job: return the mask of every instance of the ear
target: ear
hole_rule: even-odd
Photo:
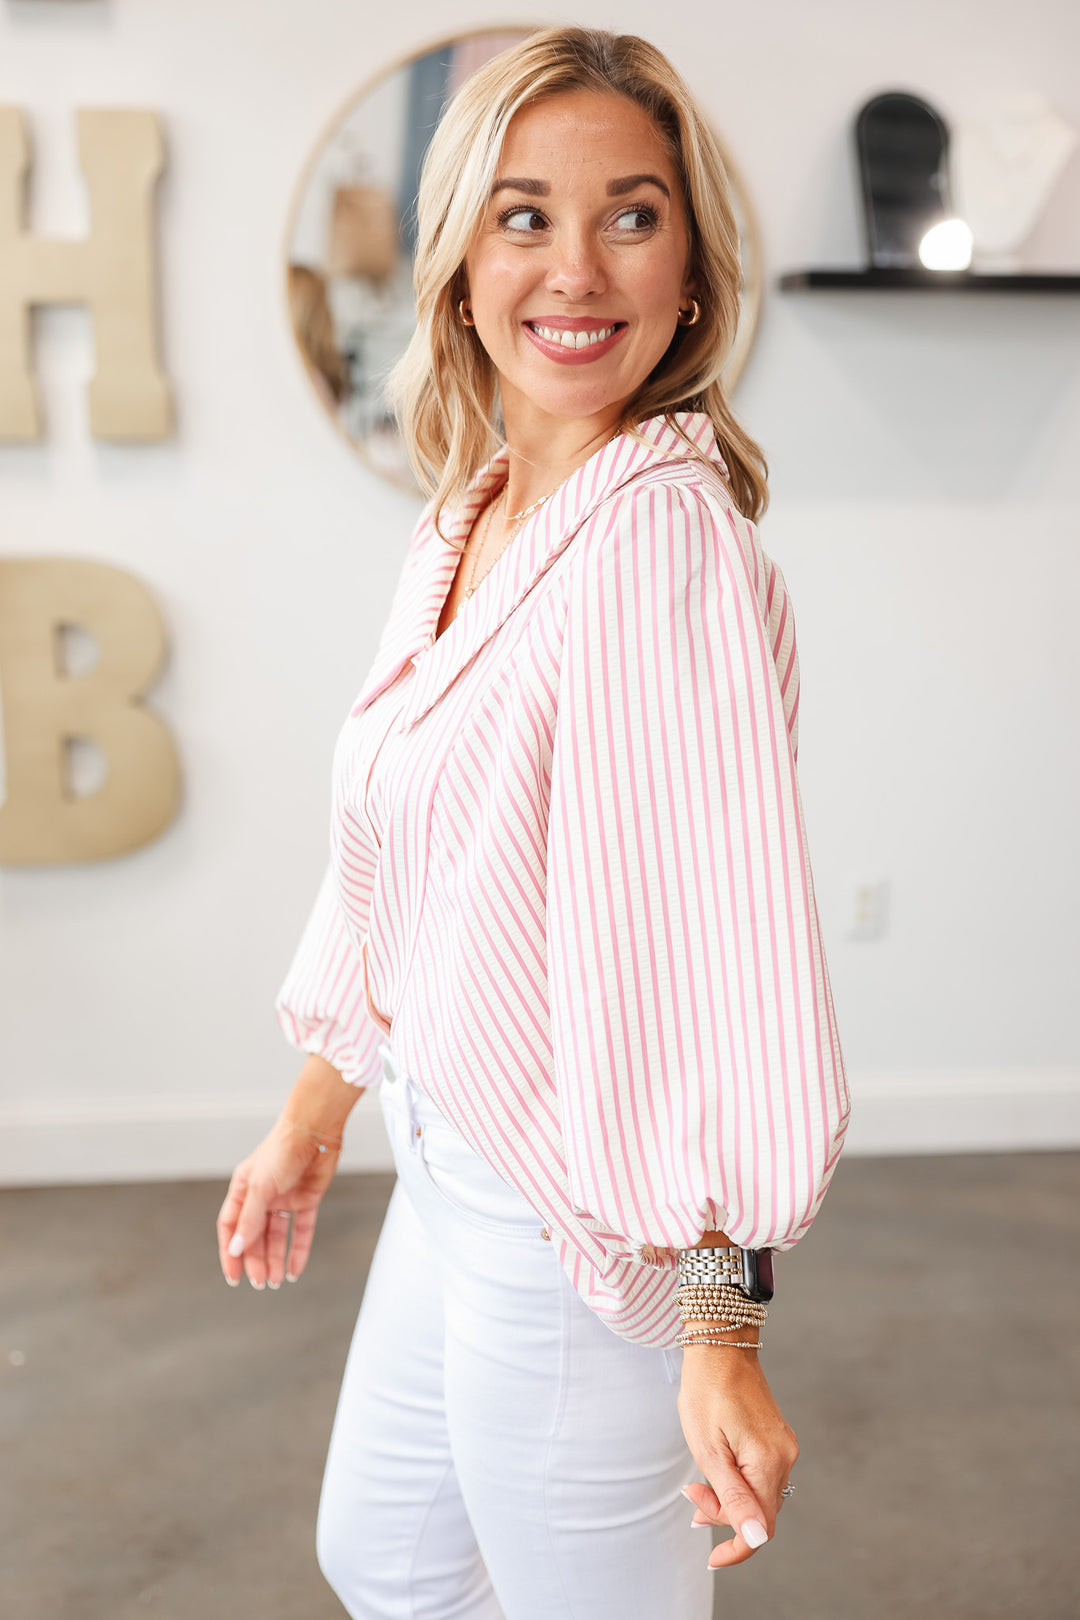
[[[691,298],[700,298],[698,277],[689,270],[683,279],[679,299],[680,306],[684,305]]]

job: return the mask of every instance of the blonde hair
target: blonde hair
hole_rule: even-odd
[[[447,501],[459,501],[472,477],[502,444],[494,425],[498,375],[474,330],[461,321],[457,304],[467,292],[464,260],[488,206],[507,129],[517,110],[550,96],[579,89],[625,95],[653,119],[681,180],[689,235],[688,272],[694,276],[701,317],[692,327],[679,327],[665,356],[626,405],[619,428],[638,439],[634,424],[679,410],[704,412],[712,421],[736,505],[746,517],[756,521],[767,508],[767,465],[759,447],[738,424],[724,395],[719,376],[736,334],[742,276],[737,229],[727,179],[716,140],[686,85],[660,50],[638,37],[576,27],[556,27],[540,31],[488,61],[467,80],[448,105],[433,136],[423,164],[417,204],[418,230],[414,274],[418,323],[408,348],[388,378],[388,391],[417,480],[432,498],[435,520]],[[692,455],[702,454],[679,429]]]
[[[350,392],[347,368],[337,346],[324,276],[313,268],[297,263],[289,263],[287,273],[287,289],[293,326],[303,356],[312,370],[323,383],[334,404],[341,404]]]

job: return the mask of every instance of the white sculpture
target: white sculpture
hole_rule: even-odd
[[[974,239],[973,270],[1015,272],[1023,268],[1017,251],[1035,227],[1056,183],[1078,143],[1078,132],[1038,94],[1013,92],[979,120],[956,125],[952,130],[950,164],[955,212],[968,223]]]

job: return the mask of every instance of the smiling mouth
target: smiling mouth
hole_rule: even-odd
[[[525,324],[535,333],[546,341],[560,345],[571,350],[585,349],[607,340],[626,323],[617,322],[596,331],[574,331],[550,328],[528,320]]]

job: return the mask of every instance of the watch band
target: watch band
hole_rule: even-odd
[[[743,1274],[742,1251],[736,1247],[705,1247],[680,1251],[678,1269],[680,1282],[691,1284],[697,1282],[728,1283],[743,1287]]]
[[[774,1290],[772,1251],[768,1249],[756,1250],[731,1246],[695,1248],[680,1251],[678,1262],[679,1285],[688,1286],[701,1283],[726,1284],[741,1288],[755,1302],[767,1302],[772,1299]]]

